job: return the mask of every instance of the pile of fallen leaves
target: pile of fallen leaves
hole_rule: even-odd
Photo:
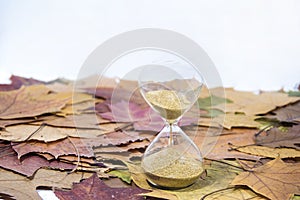
[[[163,126],[163,121],[145,102],[139,92],[136,82],[123,80],[117,82],[113,79],[103,78],[101,83],[97,86],[90,84],[92,77],[75,82],[60,79],[46,83],[38,80],[12,76],[10,84],[0,84],[0,199],[41,199],[36,190],[44,188],[53,189],[59,199],[199,199],[299,199],[300,191],[300,99],[298,91],[286,93],[282,91],[253,93],[234,90],[230,88],[225,88],[226,97],[210,95],[221,88],[208,90],[204,88],[193,112],[201,115],[200,121],[188,113],[180,122],[184,131],[190,135],[201,150],[213,142],[212,148],[204,154],[204,162],[205,172],[197,182],[189,187],[177,190],[163,190],[151,187],[147,182],[139,164],[144,151]]]

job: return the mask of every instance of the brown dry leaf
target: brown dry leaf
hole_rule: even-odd
[[[278,156],[277,158],[269,162],[262,166],[240,174],[232,181],[231,185],[245,185],[249,187],[256,192],[270,199],[279,200],[287,200],[291,198],[293,194],[300,194],[300,184],[299,180],[300,174],[300,163],[286,163],[282,161]]]
[[[230,130],[223,130],[222,133],[219,133],[220,129],[214,128],[200,128],[196,127],[196,134],[194,130],[185,130],[185,132],[189,134],[195,143],[199,148],[205,158],[213,159],[217,159],[236,158],[254,160],[259,160],[259,156],[245,154],[240,152],[234,151],[230,151],[230,147],[227,143],[232,143],[241,146],[252,144],[254,144],[253,138],[257,130],[253,129],[238,128],[234,128]],[[195,133],[189,133],[193,131]],[[195,136],[192,135],[195,134]]]
[[[233,150],[234,150],[245,153],[258,156],[272,158],[277,158],[278,156],[282,158],[296,158],[300,157],[300,151],[295,149],[287,148],[273,148],[261,146],[251,146],[253,145],[247,146],[237,146],[231,145],[232,149]]]
[[[17,153],[19,158],[26,154],[34,152],[37,153],[46,153],[50,154],[56,158],[63,155],[74,155],[88,157],[93,157],[93,151],[91,147],[87,146],[86,145],[80,138],[76,138],[68,137],[68,138],[56,141],[50,142],[33,141],[18,143],[13,143],[13,148]]]
[[[51,91],[58,92],[58,93],[61,92],[69,92],[74,90],[73,86],[72,81],[62,78],[59,78],[53,81],[49,81],[51,82],[46,83],[46,85]]]
[[[50,142],[69,137],[95,138],[112,130],[102,131],[104,130],[85,129],[67,128],[63,128],[53,127],[45,125],[40,126],[32,125],[18,125],[16,126],[11,126],[7,127],[5,131],[0,131],[0,139],[17,142],[21,142],[29,140],[35,140],[47,142]]]
[[[17,155],[9,144],[1,143],[0,146],[1,151],[0,158],[0,166],[6,169],[25,175],[29,177],[33,175],[39,168],[46,167],[54,168],[63,170],[64,169],[70,170],[74,169],[75,165],[71,164],[68,164],[57,161],[58,160],[49,161],[42,157],[37,155],[33,155],[27,156],[23,158],[20,161],[17,156]]]
[[[95,101],[93,100],[89,100],[91,101],[86,101],[75,104],[71,104],[67,105],[63,108],[62,108],[60,112],[56,113],[56,115],[60,116],[64,116],[64,117],[68,115],[78,115],[82,113],[88,113],[92,111],[88,109],[95,107]]]
[[[61,98],[67,98],[70,100],[67,103],[67,105],[77,104],[80,103],[94,100],[94,97],[93,99],[92,95],[84,93],[81,93],[73,91],[69,91],[67,92],[63,92],[57,93],[58,97]]]
[[[226,113],[225,115],[221,114],[214,118],[205,117],[201,117],[198,121],[198,125],[200,126],[211,127],[219,127],[221,126],[227,129],[242,127],[249,128],[257,128],[261,126],[263,126],[258,122],[254,120],[260,117],[258,116],[251,116],[242,114]]]
[[[108,146],[102,147],[102,146],[94,148],[95,151],[102,152],[126,152],[130,150],[137,149],[144,149],[148,146],[150,142],[147,140],[141,140],[143,141],[138,141],[127,143],[129,144],[113,146]]]
[[[236,188],[232,189],[227,189],[223,191],[219,191],[215,193],[207,195],[205,198],[205,200],[268,200],[268,199],[264,197],[253,192],[252,190],[244,188]]]
[[[131,159],[136,159],[140,160],[143,155],[143,153],[139,151],[117,152],[107,152],[95,151],[94,153],[96,157],[96,159],[100,161],[111,160],[118,160],[124,162],[128,162],[133,160]]]
[[[32,123],[30,124],[39,125],[45,124],[47,125],[59,127],[79,128],[92,129],[101,129],[99,124],[108,123],[109,123],[109,120],[102,119],[102,118],[95,114],[81,114],[79,115],[68,115],[64,117],[51,116],[41,117],[39,119],[40,121]],[[1,120],[0,123],[1,125]]]
[[[258,95],[255,95],[255,94],[251,92],[237,91],[231,88],[226,88],[225,90],[226,94],[226,98],[227,98],[233,101],[233,103],[230,103],[226,104],[226,110],[222,109],[224,108],[223,104],[214,106],[214,108],[217,108],[223,110],[224,112],[239,113],[244,113],[251,116],[259,114],[264,114],[273,110],[277,107],[285,106],[286,105],[300,100],[300,98],[296,97],[289,97],[288,94],[279,92],[264,92]]]
[[[111,145],[119,145],[126,144],[132,142],[141,141],[146,139],[150,140],[154,138],[155,133],[141,133],[133,131],[119,131],[115,132],[107,133],[106,134],[98,136],[97,138],[87,139],[89,138],[81,138],[83,142],[84,143],[88,146],[92,147],[96,147],[93,149],[97,149],[100,145],[100,147]]]
[[[48,113],[52,113],[60,111],[66,104],[70,100],[70,96],[65,96],[58,93],[50,93],[50,90],[46,86],[42,85],[32,85],[34,86],[23,87],[18,90],[6,92],[0,92],[0,102],[2,102],[0,106],[0,119],[9,119],[29,117],[34,117],[43,114]]]
[[[274,111],[272,111],[276,114],[275,117],[281,121],[293,121],[300,122],[300,101],[295,103],[294,104],[285,106],[286,107],[281,107],[277,109]]]
[[[0,129],[5,129],[5,127],[13,125],[23,124],[27,124],[28,123],[37,121],[37,119],[31,118],[33,119],[29,118],[26,118],[22,119],[0,119]]]
[[[79,159],[80,159],[79,161],[82,163],[84,163],[95,166],[99,166],[100,168],[101,164],[101,163],[95,161],[95,159],[93,158],[80,157]],[[66,162],[69,162],[76,163],[78,160],[78,156],[70,155],[63,155],[65,156],[61,156],[60,155],[59,160]]]
[[[253,128],[257,128],[261,126],[262,125],[254,120],[258,118],[258,116],[254,116],[239,114],[228,113],[224,116],[218,116],[219,119],[220,117],[220,121],[224,118],[223,124],[220,124],[225,128],[230,129],[233,127],[242,127]]]
[[[289,147],[294,148],[300,150],[300,125],[297,125],[289,128],[285,131],[282,131],[278,128],[273,128],[262,133],[261,133],[255,137],[255,141],[257,145],[259,145],[271,147]]]
[[[12,196],[17,199],[28,200],[34,200],[41,199],[36,190],[37,188],[42,186],[49,187],[67,188],[71,188],[74,182],[78,182],[82,179],[90,177],[92,173],[81,172],[77,172],[71,173],[58,171],[54,170],[44,169],[39,169],[35,174],[33,179],[29,179],[23,176],[6,170],[0,169],[0,189],[1,193],[7,194]]]

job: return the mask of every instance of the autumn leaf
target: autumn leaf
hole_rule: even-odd
[[[236,151],[230,151],[230,147],[228,143],[232,143],[241,146],[252,144],[254,144],[253,138],[257,131],[257,130],[253,129],[239,128],[234,128],[230,130],[223,129],[221,133],[220,130],[221,129],[209,127],[211,128],[200,127],[202,128],[195,127],[196,130],[187,128],[183,130],[190,135],[194,142],[201,150],[204,157],[210,159],[218,159],[216,160],[225,159],[236,158],[252,160],[259,160],[260,157],[258,156],[247,154]]]
[[[232,181],[231,185],[245,185],[249,187],[256,192],[270,199],[279,200],[287,200],[291,198],[293,194],[300,194],[300,184],[299,180],[300,174],[300,163],[286,163],[282,161],[278,156],[277,158],[269,162],[262,166],[247,171],[240,174]]]
[[[13,125],[22,124],[30,123],[31,122],[35,122],[39,121],[39,120],[32,118],[24,118],[22,119],[0,119],[0,129],[5,129],[5,127]]]
[[[215,106],[221,104],[228,103],[232,103],[232,101],[228,99],[223,98],[213,95],[212,95],[208,97],[199,98],[197,103],[198,103],[199,108],[206,111],[206,113],[201,115],[201,116],[206,117],[216,117],[220,115],[224,114],[224,112],[218,109],[212,109],[212,106]]]
[[[231,88],[225,88],[226,98],[230,99],[233,102],[226,104],[226,110],[224,110],[224,106],[221,104],[212,107],[214,108],[218,108],[226,112],[236,113],[236,112],[240,113],[244,113],[247,115],[251,115],[264,114],[269,112],[275,109],[275,108],[299,101],[299,97],[289,97],[288,94],[280,92],[264,92],[257,95],[251,92],[237,91]]]
[[[96,101],[94,100],[88,100],[90,101],[85,101],[74,104],[68,104],[59,111],[60,112],[55,113],[56,115],[66,117],[69,115],[79,115],[83,113],[94,113],[93,109],[94,109]]]
[[[119,178],[123,181],[127,183],[127,184],[131,184],[132,181],[130,172],[127,170],[113,170],[107,173],[113,176],[115,176]]]
[[[290,91],[288,92],[289,96],[296,97],[300,97],[300,91]]]
[[[102,180],[101,181],[95,173],[93,176],[85,180],[80,183],[74,184],[72,189],[71,191],[55,190],[55,194],[62,200],[76,200],[87,199],[91,200],[95,199],[115,199],[142,200],[145,198],[137,195],[148,191],[146,190],[135,187],[125,188],[114,188],[108,187]]]
[[[219,115],[221,116],[218,116],[220,122],[224,117],[223,125],[222,123],[221,125],[225,128],[230,129],[233,127],[242,127],[253,128],[257,128],[262,125],[258,122],[254,120],[258,118],[258,116],[249,116],[251,115],[236,114],[228,113],[224,115],[226,116]]]
[[[233,199],[240,200],[267,200],[267,198],[255,193],[251,190],[246,188],[238,188],[234,187],[236,188],[227,188],[223,190],[219,191],[215,191],[214,193],[210,193],[206,195],[204,199],[203,197],[202,199],[209,200],[235,200]]]
[[[41,199],[36,190],[38,187],[63,188],[71,188],[73,182],[78,182],[82,179],[90,177],[92,173],[82,172],[76,172],[70,173],[47,169],[40,169],[35,173],[33,178],[29,179],[21,175],[0,168],[0,189],[1,193],[7,194],[12,196],[17,199],[28,200],[34,200]]]
[[[293,104],[285,106],[286,107],[281,107],[273,111],[276,115],[274,117],[281,121],[294,122],[300,122],[300,101]]]
[[[106,105],[108,106],[110,111],[108,112],[103,113],[99,113],[99,114],[102,118],[107,119],[114,122],[128,122],[133,123],[134,129],[140,131],[152,131],[156,132],[160,131],[163,127],[164,123],[161,117],[154,111],[148,106],[147,107],[143,107],[133,102],[129,102],[121,101],[112,105],[110,104]],[[187,126],[197,122],[197,118],[183,116],[183,118],[179,121],[179,125],[182,126]]]
[[[44,125],[39,126],[33,125],[23,124],[25,125],[10,126],[8,127],[3,131],[0,130],[0,139],[17,142],[19,142],[31,140],[35,140],[47,142],[51,142],[54,141],[68,137],[73,137],[92,138],[96,138],[101,135],[114,130],[114,127],[118,127],[118,125],[113,124],[113,126],[108,128],[112,129],[111,130],[103,131],[104,130],[85,129],[67,128],[55,127]]]
[[[55,159],[56,158],[63,155],[73,155],[87,157],[92,157],[94,156],[92,147],[87,146],[80,138],[75,138],[69,137],[64,139],[51,142],[32,141],[17,143],[12,143],[13,150],[14,149],[17,153],[19,158],[27,154],[35,152],[36,153],[47,153],[53,155]]]
[[[255,137],[255,143],[258,145],[266,146],[271,147],[289,147],[294,148],[300,150],[300,125],[299,125],[288,128],[286,131],[282,131],[281,129],[277,128],[273,128],[261,133]]]
[[[56,160],[52,161],[48,161],[42,157],[35,155],[31,155],[27,157],[25,157],[20,160],[18,158],[16,153],[9,144],[6,144],[2,142],[0,144],[1,155],[0,153],[0,166],[6,169],[14,171],[27,176],[29,177],[33,175],[39,168],[45,167],[49,167],[59,169],[66,169],[71,170],[76,166],[71,164],[62,163]]]
[[[211,95],[213,96],[203,98],[199,98],[198,100],[199,108],[203,109],[207,109],[213,106],[214,106],[225,103],[231,103],[233,102],[229,99],[222,98],[214,95]]]
[[[11,91],[7,92],[0,92],[0,102],[2,102],[0,105],[0,119],[9,119],[29,117],[33,117],[47,113],[52,113],[60,111],[66,104],[70,100],[70,96],[61,96],[55,93],[50,93],[50,90],[46,86],[42,85],[35,85],[33,86],[23,87],[18,90]]]
[[[109,107],[111,111],[110,112],[102,113],[99,114],[101,117],[107,119],[111,121],[118,122],[129,122],[142,121],[147,119],[147,116],[149,112],[150,107],[145,108],[143,109],[138,105],[136,103],[130,102],[121,101],[112,105],[110,104],[107,106]]]
[[[68,115],[64,117],[59,117],[51,115],[52,116],[47,116],[39,117],[38,120],[40,120],[30,124],[39,125],[45,124],[48,125],[58,127],[74,128],[91,129],[102,129],[102,125],[98,125],[100,124],[107,123],[111,122],[109,120],[105,120],[95,114],[82,114],[78,115]],[[1,125],[1,120],[0,123]]]
[[[9,84],[0,84],[0,91],[7,91],[19,89],[20,87],[24,85],[25,86],[41,84],[44,84],[45,82],[31,78],[27,78],[19,76],[13,75],[10,77],[11,83]]]
[[[296,158],[300,157],[300,151],[295,149],[287,148],[272,148],[268,147],[251,145],[247,146],[237,146],[231,145],[231,149],[234,150],[245,153],[258,156],[271,158],[275,158],[279,156],[282,158]]]

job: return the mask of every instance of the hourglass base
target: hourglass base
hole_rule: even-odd
[[[184,179],[171,179],[163,177],[154,176],[146,173],[146,177],[150,177],[157,179],[161,179],[160,180],[155,182],[160,183],[160,185],[157,184],[152,181],[148,178],[147,179],[147,181],[149,185],[159,189],[168,190],[175,190],[182,189],[188,187],[192,185],[197,181],[200,176],[199,174],[199,177],[188,178]]]

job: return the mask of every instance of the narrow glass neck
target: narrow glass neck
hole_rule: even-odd
[[[176,134],[180,129],[180,128],[177,123],[179,122],[176,120],[175,120],[171,122],[169,121],[165,121],[165,131],[168,132],[169,141],[168,142],[169,146],[170,146],[174,145],[178,143],[177,141],[177,137]]]

